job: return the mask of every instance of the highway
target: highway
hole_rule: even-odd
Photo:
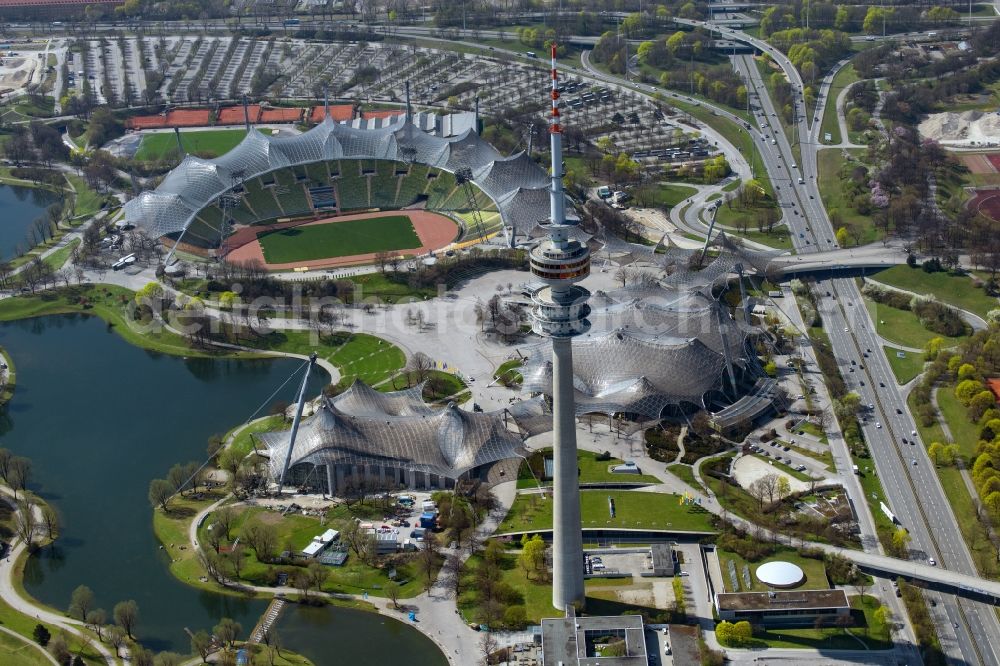
[[[940,566],[973,576],[977,572],[920,438],[913,435],[915,425],[896,382],[859,291],[852,279],[838,279],[821,283],[818,288],[819,307],[832,347],[851,389],[860,393],[863,404],[875,404],[873,412],[863,422],[863,431],[891,508],[912,535],[911,556],[926,561],[933,557]],[[786,216],[799,255],[836,248],[832,227],[819,197],[816,162],[818,123],[810,124],[806,113],[796,113],[802,164],[795,170],[792,152],[755,63],[749,56],[736,56],[736,65],[757,92],[761,105],[759,119],[768,138],[764,143],[764,161],[776,185],[776,194],[782,207],[793,212]],[[989,606],[930,592],[927,597],[941,599],[931,609],[946,655],[964,663],[1000,664],[1000,623]],[[725,31],[727,36],[749,42],[767,52],[782,66],[796,91],[801,91],[801,79],[785,58],[758,40],[734,31]],[[825,96],[813,116],[822,118]],[[799,173],[805,184],[796,184]]]

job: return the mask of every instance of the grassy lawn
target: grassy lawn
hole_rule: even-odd
[[[186,153],[207,158],[216,157],[229,151],[241,142],[246,134],[246,130],[208,130],[206,131],[181,131],[181,138],[182,144]],[[134,157],[138,161],[152,161],[162,159],[172,155],[177,156],[177,146],[174,132],[158,132],[144,135],[139,148]]]
[[[883,348],[898,383],[902,385],[907,383],[915,377],[923,370],[924,360],[921,354],[899,350],[892,347],[884,346]],[[904,354],[903,358],[897,357],[897,352]]]
[[[91,189],[83,178],[72,174],[65,174],[66,178],[75,192],[76,196],[74,211],[74,216],[88,217],[97,213],[103,206],[105,199],[104,195],[98,193]]]
[[[520,597],[513,605],[524,605],[528,623],[537,623],[543,618],[553,617],[556,612],[552,606],[552,592],[551,581],[546,573],[529,575],[517,561],[519,550],[505,554],[500,564],[501,579],[519,593]],[[596,606],[604,605],[599,600],[609,597],[617,598],[616,592],[624,588],[639,589],[650,589],[651,583],[636,583],[632,577],[617,579],[590,579],[585,581],[588,614],[597,612]],[[482,561],[481,555],[475,555],[467,561],[462,571],[464,590],[456,603],[464,619],[469,622],[479,619],[476,612],[477,598],[475,583],[475,571]],[[629,607],[623,604],[619,612]]]
[[[48,666],[52,663],[44,655],[45,649],[33,641],[27,638],[18,638],[5,633],[0,633],[0,662],[28,666]]]
[[[969,463],[970,469],[972,460],[976,455],[976,446],[979,436],[979,429],[975,423],[971,422],[968,418],[966,409],[957,398],[951,386],[945,385],[940,388],[937,393],[937,400],[940,411],[948,426],[956,444],[958,445],[960,453]]]
[[[857,73],[851,63],[839,70],[835,76],[828,94],[828,98],[822,121],[820,139],[827,133],[830,133],[834,144],[842,142],[837,117],[836,100],[843,89],[859,80]]]
[[[893,286],[918,293],[932,295],[944,302],[975,313],[984,318],[990,309],[998,308],[998,300],[988,295],[981,289],[974,286],[971,278],[966,275],[954,275],[944,272],[928,273],[918,267],[911,268],[905,264],[881,271],[871,277],[875,280]]]
[[[653,194],[652,204],[657,205],[673,207],[677,205],[685,199],[697,193],[696,189],[692,187],[684,185],[668,183],[658,183],[649,189]]]
[[[0,322],[56,314],[86,314],[95,315],[106,321],[126,341],[139,347],[170,354],[195,357],[211,357],[219,355],[191,348],[183,337],[167,330],[147,331],[134,328],[135,323],[128,320],[122,303],[133,300],[134,292],[121,287],[110,285],[98,285],[66,288],[7,299],[0,302]],[[253,357],[253,355],[242,352],[225,352],[226,357]]]
[[[787,250],[793,250],[793,245],[790,235],[785,227],[776,227],[772,233],[759,232],[755,229],[749,229],[746,233],[726,231],[728,234],[744,238],[776,249]]]
[[[275,264],[389,251],[420,248],[421,243],[408,216],[400,215],[376,218],[351,220],[315,225],[301,226],[260,234],[258,238],[266,261]]]
[[[170,558],[170,571],[179,580],[196,588],[217,590],[222,589],[213,582],[203,582],[199,580],[206,575],[198,560],[197,551],[190,547],[188,533],[189,524],[199,512],[224,496],[223,491],[205,492],[200,500],[193,496],[177,495],[168,504],[169,511],[165,512],[161,509],[153,510],[153,528],[156,536],[163,546]]]
[[[758,580],[756,576],[756,571],[759,566],[772,561],[787,561],[800,567],[805,575],[805,582],[798,589],[829,589],[830,586],[825,571],[824,560],[805,558],[792,548],[781,548],[773,555],[758,561],[749,562],[736,553],[720,549],[718,551],[724,581],[728,591],[757,592],[769,591],[769,587]],[[736,569],[740,590],[728,590],[731,583],[728,572],[729,568],[728,561],[733,561]],[[748,566],[751,576],[751,587],[746,589],[742,573],[744,565]]]
[[[51,266],[53,270],[58,271],[66,264],[72,254],[74,249],[81,243],[81,239],[73,239],[70,243],[44,258],[43,262]]]
[[[930,339],[937,337],[942,337],[948,345],[957,344],[961,338],[957,337],[941,336],[925,328],[914,312],[899,309],[875,302],[865,297],[865,304],[876,326],[878,334],[887,341],[907,347],[922,349]]]
[[[318,345],[312,343],[311,332],[287,330],[272,333],[266,337],[255,340],[253,345],[265,349],[307,355],[313,351],[337,367],[342,376],[342,382],[347,385],[357,378],[371,385],[379,384],[397,373],[405,365],[405,356],[399,348],[386,341],[371,335],[360,333],[356,334],[342,332],[321,336]]]
[[[370,512],[378,507],[355,505],[351,510],[342,505],[331,510],[324,519],[298,514],[285,515],[259,507],[240,506],[230,533],[231,540],[236,538],[250,519],[254,518],[274,527],[278,536],[277,543],[295,552],[301,551],[313,538],[329,528],[341,530],[349,522],[355,519],[354,508],[361,512],[361,517],[381,516],[382,510]],[[381,596],[385,585],[390,581],[388,570],[394,567],[397,572],[397,580],[401,585],[400,597],[412,597],[423,591],[423,580],[418,574],[414,559],[416,554],[395,556],[392,567],[383,568],[366,565],[352,553],[342,567],[328,567],[328,576],[322,587],[324,592],[358,594],[367,591],[374,596]],[[282,572],[292,574],[300,568],[293,565],[275,565],[257,561],[254,551],[247,549],[244,553],[244,566],[240,574],[243,580],[258,585],[273,584],[273,574]],[[199,541],[207,540],[209,532],[208,527],[214,523],[210,514],[199,531]]]
[[[582,527],[599,528],[635,528],[694,531],[713,531],[710,514],[702,507],[681,505],[679,496],[635,491],[591,491],[583,490],[581,494]],[[552,498],[538,494],[523,494],[518,496],[498,530],[499,533],[510,532],[547,530],[552,528]],[[610,518],[608,497],[614,500],[616,508],[616,518]]]
[[[273,415],[256,420],[242,428],[235,437],[230,447],[244,456],[247,455],[254,450],[252,435],[275,430],[282,429],[285,425],[285,421],[283,415]],[[228,434],[223,440],[228,439]]]
[[[873,225],[870,217],[858,214],[844,198],[841,188],[840,168],[844,162],[843,149],[823,149],[818,152],[818,169],[819,187],[822,201],[828,212],[837,211],[845,223],[856,222],[864,228],[865,232],[861,239],[861,244],[871,243],[879,239],[879,232]],[[851,149],[846,152],[858,158],[863,158],[866,151],[862,149]]]
[[[702,488],[698,483],[694,475],[693,468],[689,465],[682,463],[675,463],[667,466],[667,471],[676,476],[693,488],[702,492]]]
[[[601,483],[608,482],[657,484],[661,482],[657,477],[645,474],[635,474],[613,473],[609,470],[611,466],[621,464],[622,460],[613,457],[608,460],[596,460],[597,454],[590,451],[578,450],[579,483]],[[517,488],[530,488],[539,487],[536,478],[541,476],[543,468],[542,457],[550,457],[552,453],[551,447],[533,453],[529,458],[530,466],[528,461],[522,462],[519,470]],[[543,481],[541,485],[550,486],[552,481]]]
[[[518,370],[523,364],[520,359],[512,359],[500,364],[494,374],[494,378],[498,378],[505,375],[509,374],[508,378],[512,381],[519,384],[523,381],[523,377]]]
[[[439,401],[462,392],[468,388],[461,378],[456,375],[441,370],[431,370],[427,377],[428,384],[424,388],[423,396],[425,400],[432,402]],[[391,381],[382,384],[378,390],[390,391],[406,389],[419,383],[419,376],[417,372],[411,373],[402,373],[393,377]]]
[[[433,297],[438,293],[432,288],[414,289],[405,282],[399,282],[392,279],[385,274],[376,272],[345,278],[347,280],[356,284],[360,290],[358,301],[368,298],[375,297],[382,301],[393,303],[406,299],[424,300]]]

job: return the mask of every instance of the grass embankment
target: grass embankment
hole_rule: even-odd
[[[832,136],[829,143],[838,144],[844,139],[841,135],[839,127],[836,101],[842,90],[858,81],[859,77],[852,64],[848,64],[837,72],[831,84],[828,95],[821,126],[821,139],[828,133]]]
[[[5,383],[4,381],[0,393],[0,405],[4,405],[13,397],[16,387],[16,370],[15,365],[11,357],[5,349],[0,346],[0,357],[7,368],[7,375]]]
[[[603,460],[597,460],[598,454],[590,451],[579,450],[577,454],[579,475],[578,479],[580,484],[589,483],[641,483],[656,484],[661,482],[656,476],[645,474],[613,473],[609,470],[612,466],[622,464],[623,460],[613,457]],[[525,461],[521,463],[518,474],[517,488],[532,488],[541,486],[552,486],[551,480],[540,481],[544,475],[544,468],[543,459],[552,456],[552,448],[547,448],[535,452]]]
[[[160,327],[139,328],[140,324],[130,321],[125,306],[133,301],[135,292],[115,285],[87,285],[46,291],[33,295],[25,295],[0,301],[0,321],[10,321],[40,316],[63,314],[84,314],[97,316],[104,320],[126,341],[139,347],[168,354],[193,357],[214,357],[222,354],[191,348],[183,337]],[[225,352],[225,356],[242,357],[254,357],[257,355],[241,352]]]
[[[1000,577],[1000,565],[997,561],[996,552],[991,544],[987,530],[977,518],[978,512],[976,506],[978,500],[973,498],[966,486],[960,469],[953,467],[937,467],[936,471],[943,490],[954,512],[959,529],[981,575],[993,579]],[[945,387],[937,392],[937,399],[941,414],[946,421],[962,456],[967,460],[973,455],[978,436],[974,424],[968,422],[965,411],[950,388]],[[927,446],[934,442],[945,444],[951,441],[946,437],[940,423],[927,427],[923,426],[917,420],[917,426],[922,442]],[[908,398],[908,406],[912,414],[916,412],[913,393]]]
[[[359,291],[354,302],[360,302],[374,297],[383,302],[395,303],[405,299],[411,299],[420,301],[437,296],[437,290],[431,287],[421,288],[410,287],[406,282],[399,282],[382,273],[370,273],[362,275],[352,276],[345,279],[356,284]]]
[[[239,144],[246,135],[246,130],[235,130],[181,131],[181,141],[185,153],[206,158],[216,157],[227,152]],[[158,132],[144,135],[139,148],[134,157],[138,161],[154,161],[171,156],[178,157],[176,138],[174,132]]]
[[[92,190],[87,184],[86,180],[73,174],[64,174],[75,194],[75,201],[73,209],[75,218],[84,218],[89,217],[97,213],[103,206],[106,200],[105,196]]]
[[[822,201],[828,212],[836,211],[845,225],[855,225],[864,231],[859,236],[861,245],[871,243],[880,239],[881,235],[872,222],[871,217],[859,214],[845,198],[842,188],[841,169],[846,160],[843,155],[844,151],[858,159],[863,158],[866,151],[862,149],[838,149],[829,148],[817,151],[818,184]]]
[[[53,271],[58,271],[64,266],[71,256],[76,247],[80,245],[81,240],[77,238],[70,241],[68,244],[45,257],[42,261],[50,266]]]
[[[989,310],[1000,307],[1000,302],[975,286],[971,277],[967,275],[956,275],[945,272],[926,272],[922,268],[900,265],[882,271],[872,276],[873,280],[916,293],[932,295],[940,301],[971,312],[985,318]]]
[[[704,491],[697,481],[692,466],[682,463],[675,463],[667,466],[667,471],[676,476],[694,489],[700,491]]]
[[[925,362],[923,358],[922,354],[900,350],[889,346],[883,346],[884,351],[898,383],[902,385],[907,383],[917,376],[922,371]],[[903,357],[897,355],[901,353]]]
[[[585,490],[581,493],[581,506],[582,524],[583,528],[622,528],[685,531],[713,531],[711,516],[704,508],[696,505],[682,505],[679,496],[635,491],[611,491]],[[547,530],[552,529],[552,500],[548,496],[534,493],[518,495],[505,518],[498,528],[498,533]],[[616,514],[613,519],[610,514],[609,498],[614,499]]]
[[[358,379],[373,386],[387,380],[398,372],[405,365],[405,355],[399,348],[384,340],[367,334],[359,333],[336,332],[332,335],[320,336],[318,345],[312,343],[312,331],[286,330],[274,332],[258,339],[242,342],[263,350],[278,351],[303,355],[308,355],[314,351],[321,357],[337,367],[341,374],[341,382],[345,386]]]
[[[954,337],[940,335],[926,328],[914,312],[900,309],[872,301],[871,299],[864,297],[865,304],[876,326],[877,333],[886,341],[907,347],[921,349],[933,338],[940,337],[946,341],[946,346],[956,345],[964,336]]]

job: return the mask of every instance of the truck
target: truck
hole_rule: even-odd
[[[856,463],[852,467],[853,473],[858,476],[860,476],[860,472],[859,467]]]

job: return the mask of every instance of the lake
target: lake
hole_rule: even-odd
[[[0,210],[4,211],[0,219],[0,260],[9,260],[17,256],[16,250],[19,245],[24,252],[34,246],[34,241],[26,240],[29,230],[36,219],[44,214],[47,207],[63,198],[59,194],[43,189],[0,184]]]
[[[37,599],[59,609],[67,608],[72,590],[82,583],[94,590],[98,605],[110,612],[116,601],[136,599],[140,613],[138,636],[150,649],[189,652],[189,640],[184,630],[211,629],[222,616],[236,619],[248,633],[267,604],[265,600],[250,600],[198,590],[178,582],[168,571],[168,561],[153,532],[147,492],[150,479],[164,476],[172,464],[205,459],[208,438],[245,421],[303,362],[293,359],[265,360],[184,359],[143,350],[126,343],[99,318],[68,314],[0,324],[0,341],[14,360],[18,386],[0,428],[0,445],[33,459],[32,488],[59,510],[62,527],[57,543],[29,561],[24,586]],[[410,663],[433,664],[441,654],[431,641],[412,628],[388,624],[386,618],[370,613],[334,608],[323,611],[329,622],[350,622],[354,636],[367,645],[397,641],[402,633],[419,659]],[[315,395],[330,378],[319,368],[311,380],[310,393]],[[291,381],[275,399],[293,400],[299,381]],[[373,665],[385,663],[376,659],[348,662]],[[296,650],[295,640],[283,638],[284,646]],[[296,616],[301,611],[292,607],[286,617]],[[326,640],[315,636],[309,646]]]

